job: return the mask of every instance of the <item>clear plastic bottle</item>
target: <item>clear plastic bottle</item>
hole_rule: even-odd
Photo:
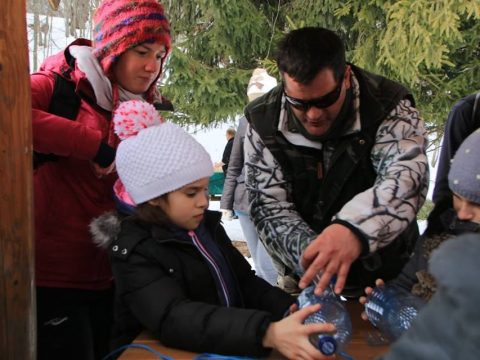
[[[399,287],[390,285],[382,285],[374,288],[372,292],[367,298],[365,305],[365,312],[370,322],[380,330],[382,334],[387,340],[392,341],[396,340],[401,334],[409,328],[412,322],[425,302],[420,298]]]
[[[333,323],[336,327],[335,333],[320,333],[312,335],[310,338],[311,343],[318,348],[321,353],[325,355],[330,355],[340,352],[344,350],[351,337],[352,331],[352,326],[349,314],[341,299],[335,294],[330,285],[319,297],[314,294],[315,284],[304,289],[297,298],[299,308],[315,304],[321,304],[321,308],[316,312],[305,319],[304,324],[315,323]]]

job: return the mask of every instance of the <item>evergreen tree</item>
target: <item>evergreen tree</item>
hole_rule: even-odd
[[[219,123],[232,120],[241,113],[247,101],[246,88],[252,70],[258,66],[264,66],[280,81],[274,58],[276,43],[285,33],[295,28],[306,26],[322,26],[336,31],[345,40],[348,60],[363,68],[399,81],[410,87],[414,94],[419,108],[431,132],[440,135],[448,112],[456,101],[470,93],[480,90],[480,0],[250,0],[162,0],[172,25],[173,51],[166,66],[161,88],[162,93],[174,102],[176,113],[168,115],[181,124],[199,124],[203,126],[214,126]],[[49,5],[55,4],[57,16],[65,16],[71,32],[83,25],[79,19],[90,19],[92,14],[76,16],[75,9],[94,8],[99,0],[48,0]],[[27,5],[31,8],[38,2],[29,0]]]
[[[181,122],[211,125],[231,119],[241,113],[246,101],[246,86],[252,70],[259,65],[267,67],[271,73],[279,78],[273,58],[277,40],[291,29],[304,26],[323,26],[338,32],[347,44],[347,59],[361,67],[399,81],[411,88],[417,100],[417,104],[431,131],[441,131],[447,114],[454,102],[472,92],[479,90],[480,68],[479,22],[480,16],[480,0],[402,0],[398,1],[378,0],[354,0],[346,1],[324,0],[263,0],[204,0],[193,2],[184,0],[172,1],[165,3],[172,25],[175,47],[169,62],[161,91],[176,104],[175,120]]]

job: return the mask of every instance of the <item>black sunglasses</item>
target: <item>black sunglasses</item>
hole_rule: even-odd
[[[342,75],[341,80],[335,89],[323,96],[315,99],[309,100],[303,100],[288,96],[285,92],[285,89],[283,90],[285,98],[289,104],[297,109],[307,112],[311,107],[315,107],[321,109],[326,108],[334,104],[338,99],[340,95],[343,82],[343,77]]]

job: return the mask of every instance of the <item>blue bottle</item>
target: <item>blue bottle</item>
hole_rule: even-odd
[[[399,287],[388,285],[382,285],[374,288],[372,292],[367,298],[365,305],[365,311],[370,322],[377,327],[385,338],[390,341],[395,341],[404,332],[409,328],[412,322],[425,302],[420,298]]]
[[[315,304],[321,304],[321,308],[316,312],[305,319],[304,324],[315,323],[333,323],[336,327],[336,332],[332,333],[318,333],[310,336],[311,343],[324,355],[331,355],[342,352],[345,348],[351,337],[352,331],[352,326],[349,314],[341,299],[335,294],[330,285],[319,297],[314,294],[315,284],[304,289],[297,298],[298,307],[301,308]]]

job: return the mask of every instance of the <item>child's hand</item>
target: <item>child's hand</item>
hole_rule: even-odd
[[[296,302],[292,304],[289,308],[289,314],[287,315],[290,315],[294,313],[299,310],[297,303]]]
[[[372,293],[373,289],[374,288],[368,287],[366,287],[364,291],[365,291],[366,296],[363,296],[359,298],[359,302],[363,305],[365,306],[366,301],[368,296]],[[380,286],[384,285],[384,281],[382,279],[378,279],[374,282],[376,286]],[[361,314],[361,318],[366,321],[369,319],[364,311]]]
[[[335,356],[325,356],[309,342],[309,335],[317,333],[330,333],[336,331],[333,324],[318,323],[314,324],[303,324],[303,321],[310,315],[319,309],[321,305],[317,304],[306,307],[299,310],[280,321],[271,323],[267,330],[263,339],[263,346],[275,349],[287,358],[292,359],[317,360],[335,359]]]
[[[116,171],[115,161],[113,161],[108,167],[104,168],[93,162],[91,163],[93,168],[93,170],[97,178],[102,178]]]

